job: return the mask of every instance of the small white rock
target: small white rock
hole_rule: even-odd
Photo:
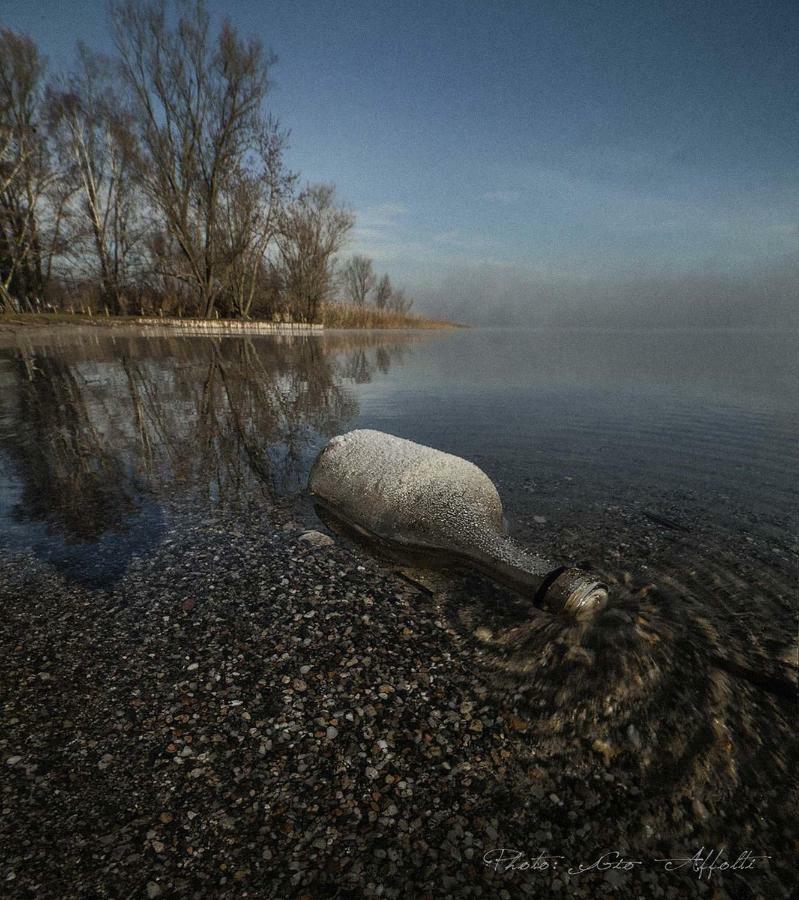
[[[335,542],[331,537],[315,530],[309,530],[300,535],[299,540],[314,547],[321,547],[333,545]]]

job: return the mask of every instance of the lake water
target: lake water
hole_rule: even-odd
[[[299,518],[314,518],[302,492],[312,458],[330,435],[358,427],[375,427],[469,458],[482,467],[500,487],[511,532],[521,541],[563,560],[589,562],[614,581],[671,579],[713,603],[711,585],[735,594],[743,583],[763,601],[785,605],[794,590],[797,555],[799,362],[796,334],[753,332],[636,332],[501,330],[472,329],[438,333],[329,333],[323,336],[231,338],[129,336],[99,332],[41,334],[26,331],[0,345],[0,543],[11,548],[29,547],[73,578],[102,586],[120,578],[130,557],[147,552],[178,519],[180,509],[241,502],[262,502],[265,520],[275,507],[295,507]]]
[[[171,653],[156,641],[137,650],[164,665],[197,657],[191,634],[232,635],[238,618],[260,612],[276,578],[301,611],[321,585],[302,583],[307,570],[330,572],[330,586],[348,603],[348,566],[370,580],[385,565],[426,590],[408,589],[421,619],[442,632],[446,662],[431,666],[430,682],[451,670],[474,673],[486,714],[512,710],[521,716],[523,754],[496,775],[522,792],[506,795],[514,806],[533,790],[547,822],[547,792],[536,781],[548,771],[566,773],[556,793],[571,798],[558,814],[579,843],[595,823],[613,821],[610,849],[658,845],[658,856],[685,857],[705,846],[772,857],[749,893],[788,896],[795,845],[798,505],[799,372],[796,334],[458,330],[439,333],[330,333],[308,337],[214,338],[134,336],[132,331],[91,329],[81,332],[21,332],[0,343],[0,578],[18,616],[8,616],[9,654],[37,672],[36,629],[92,625],[89,652],[101,659],[106,638],[128,660],[127,634],[114,631],[132,610],[182,643]],[[512,535],[548,558],[592,568],[609,583],[610,605],[589,622],[536,613],[525,600],[470,574],[413,569],[371,559],[371,548],[355,544],[307,564],[293,531],[320,525],[304,488],[313,458],[331,435],[366,425],[472,458],[497,482]],[[398,580],[375,578],[387,585],[356,627],[365,666],[373,644],[371,621],[393,621]],[[336,616],[325,615],[318,628],[344,660]],[[276,545],[283,548],[287,578],[258,564]],[[423,644],[396,648],[403,660],[427,666]],[[274,642],[267,639],[246,664],[258,676]],[[56,663],[74,681],[69,637]],[[432,705],[454,715],[446,688],[437,687]],[[29,623],[21,593],[38,587]],[[523,837],[530,847],[547,847],[544,831]],[[118,683],[109,674],[107,701],[119,704]],[[31,706],[50,725],[49,699]],[[236,553],[246,532],[247,555]]]

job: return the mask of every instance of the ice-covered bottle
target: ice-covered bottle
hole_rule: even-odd
[[[606,584],[589,572],[558,564],[528,552],[506,534],[501,499],[491,479],[473,463],[442,451],[374,430],[357,430],[332,438],[313,463],[308,485],[314,498],[343,523],[360,532],[406,550],[455,558],[530,598],[534,603],[551,611],[580,615],[603,607],[608,597]]]

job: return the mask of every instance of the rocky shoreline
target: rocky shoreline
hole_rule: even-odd
[[[668,599],[634,585],[618,587],[616,607],[590,629],[531,614],[517,600],[471,578],[446,579],[441,590],[411,580],[345,543],[303,534],[302,526],[243,511],[181,521],[150,556],[134,558],[121,580],[106,590],[78,585],[32,555],[0,553],[2,823],[0,845],[2,894],[8,897],[505,897],[554,895],[589,897],[789,897],[795,877],[792,862],[799,838],[795,817],[793,703],[709,667],[704,649],[669,621]],[[722,852],[713,871],[663,863],[701,850]],[[747,851],[756,858],[725,871],[719,865]]]

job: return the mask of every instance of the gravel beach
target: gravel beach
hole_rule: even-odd
[[[447,578],[427,587],[343,541],[305,533],[303,525],[242,510],[180,519],[153,553],[133,559],[121,579],[107,590],[78,585],[32,555],[7,553],[0,557],[2,708],[2,894],[8,897],[336,897],[504,897],[558,895],[588,897],[789,897],[796,849],[793,700],[711,667],[706,646],[683,637],[695,629],[667,628],[669,601],[633,584],[616,588],[617,601],[599,622],[581,625],[530,612],[520,600],[474,578]],[[717,863],[753,855],[727,871],[665,861],[721,850]]]

